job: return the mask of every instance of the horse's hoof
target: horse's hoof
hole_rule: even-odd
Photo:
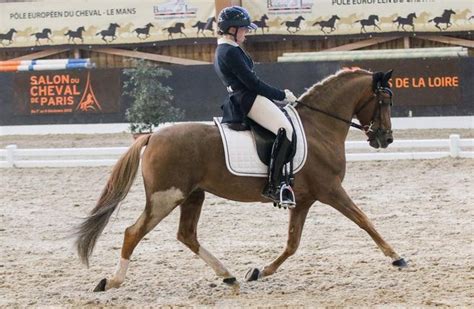
[[[105,278],[103,279],[102,279],[96,287],[95,286],[94,292],[104,292],[105,290],[106,285],[107,281]]]
[[[235,277],[231,277],[223,279],[223,282],[229,285],[231,285],[235,284],[237,280],[236,279]]]
[[[402,258],[398,259],[400,260],[396,260],[392,262],[392,265],[396,267],[403,268],[408,267],[408,265],[406,261]]]
[[[246,273],[245,278],[245,280],[248,281],[257,281],[260,276],[260,270],[256,268],[252,268]]]

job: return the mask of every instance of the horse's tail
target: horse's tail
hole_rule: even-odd
[[[315,23],[313,23],[312,27],[313,26],[317,25],[321,23],[320,21],[316,21]]]
[[[171,27],[166,27],[168,28],[163,28],[162,31],[165,31],[169,29]]]
[[[434,21],[434,17],[433,19],[428,20],[428,22],[430,22]]]
[[[96,35],[97,36],[101,34],[101,30],[100,32],[97,32]]]
[[[196,24],[192,26],[194,28],[199,26],[199,22],[200,21],[196,22]]]
[[[357,20],[352,23],[362,22],[361,21],[363,20]]]
[[[285,21],[281,23],[279,24],[282,25],[286,23],[286,21]]]
[[[132,185],[139,166],[141,149],[148,144],[151,133],[137,139],[134,143],[115,165],[104,189],[95,207],[90,213],[88,217],[78,226],[75,235],[77,235],[76,245],[79,256],[82,262],[88,266],[89,264],[89,258],[93,251],[96,242],[109,220],[110,217],[118,205],[126,196]]]

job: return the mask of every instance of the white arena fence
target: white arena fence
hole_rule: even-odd
[[[120,156],[129,148],[126,147],[82,148],[60,148],[38,149],[20,149],[15,145],[10,145],[0,151],[0,168],[14,168],[49,167],[76,167],[111,166],[115,164]],[[411,159],[434,159],[447,157],[458,158],[474,158],[474,139],[461,139],[459,134],[453,134],[447,139],[407,140],[396,140],[388,149],[405,150],[401,152],[394,152],[391,150],[375,150],[369,146],[366,141],[350,141],[346,142],[346,156],[348,161],[404,160]]]

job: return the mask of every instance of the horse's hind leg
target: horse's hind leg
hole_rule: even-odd
[[[224,282],[231,284],[235,282],[236,280],[219,260],[203,247],[202,247],[197,239],[197,227],[205,195],[204,191],[198,189],[190,194],[189,196],[180,206],[181,211],[179,227],[177,239],[187,246],[192,251],[205,261],[214,271],[219,276],[224,278]]]
[[[290,210],[290,215],[288,231],[288,237],[286,247],[281,255],[276,258],[273,262],[268,265],[264,267],[262,271],[256,268],[251,268],[247,273],[245,277],[246,281],[253,281],[258,279],[262,277],[271,275],[277,271],[277,270],[284,261],[295,253],[299,245],[304,224],[307,214],[312,203],[303,203],[299,202],[297,206],[294,209]]]
[[[102,279],[94,290],[95,292],[104,291],[113,288],[118,288],[124,280],[131,256],[135,248],[142,238],[155,227],[163,219],[170,214],[173,209],[182,201],[184,197],[182,191],[173,187],[171,189],[155,192],[147,200],[145,209],[137,220],[133,225],[128,227],[125,231],[123,244],[121,253],[121,257],[114,275],[111,279]]]
[[[328,194],[320,198],[321,202],[328,204],[336,209],[359,226],[369,234],[384,254],[392,258],[392,265],[400,267],[406,267],[407,265],[404,259],[400,257],[386,241],[382,237],[377,231],[369,219],[359,207],[354,203],[341,186],[334,189]]]

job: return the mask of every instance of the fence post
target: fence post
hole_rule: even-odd
[[[15,152],[17,148],[17,145],[10,145],[6,146],[6,148],[7,153],[6,154],[6,159],[8,167],[14,167],[15,165]]]
[[[450,156],[454,158],[455,158],[459,157],[460,153],[460,135],[458,134],[451,134],[449,138],[450,140]]]

